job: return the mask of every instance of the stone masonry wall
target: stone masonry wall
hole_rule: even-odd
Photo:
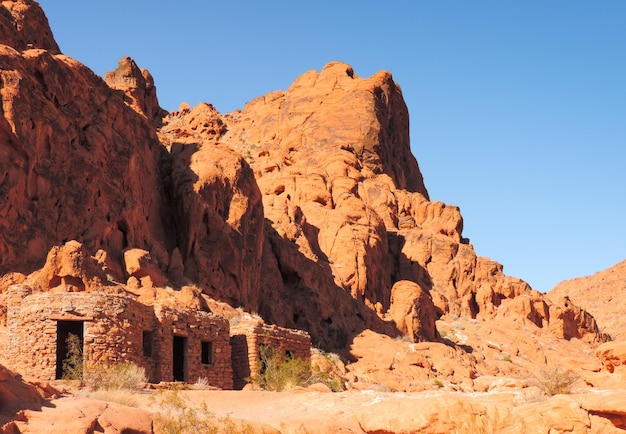
[[[309,361],[311,357],[311,338],[305,331],[284,328],[271,325],[242,323],[231,327],[232,365],[235,389],[242,389],[246,383],[246,379],[259,373],[258,369],[260,358],[259,345],[268,345],[275,349],[280,349],[289,353],[294,357]]]
[[[209,313],[200,311],[148,306],[123,295],[101,294],[78,292],[41,293],[31,294],[32,290],[27,285],[13,285],[7,289],[7,342],[4,352],[5,361],[12,368],[20,372],[46,380],[54,380],[57,376],[57,333],[59,321],[74,321],[82,323],[83,345],[83,358],[85,366],[102,361],[122,361],[131,362],[145,368],[149,382],[173,381],[174,335],[186,338],[186,349],[184,353],[185,377],[186,382],[194,382],[199,378],[207,378],[210,385],[225,389],[232,389],[233,383],[228,320]],[[210,363],[203,364],[201,358],[202,341],[210,343]],[[150,340],[145,351],[144,342],[146,338]]]
[[[155,311],[161,323],[156,337],[157,345],[161,362],[158,375],[162,381],[173,381],[174,377],[173,355],[173,342],[174,336],[186,337],[186,381],[193,384],[200,378],[208,378],[209,385],[225,389],[233,389],[233,379],[231,363],[231,351],[229,337],[229,323],[226,319],[207,312],[156,306]],[[212,358],[212,364],[203,364],[201,358],[201,341],[211,342]]]
[[[170,307],[145,305],[126,295],[85,292],[57,292],[33,293],[28,285],[12,285],[5,291],[7,337],[2,353],[8,366],[17,371],[46,380],[53,380],[58,376],[57,361],[58,333],[62,324],[78,328],[83,336],[83,356],[85,367],[91,363],[125,361],[144,367],[150,382],[172,381],[176,380],[193,383],[202,378],[207,378],[209,385],[223,389],[242,388],[246,383],[245,379],[258,373],[259,345],[268,345],[305,360],[310,360],[310,337],[306,332],[256,323],[240,323],[231,330],[228,320],[208,312]],[[206,351],[203,358],[203,345]]]
[[[115,361],[120,360],[133,362],[145,368],[148,377],[154,377],[154,361],[142,357],[142,330],[155,328],[155,318],[152,309],[125,296],[108,295],[96,295],[92,293],[44,293],[30,294],[30,288],[24,285],[14,285],[8,288],[7,321],[8,342],[4,352],[6,361],[13,369],[46,380],[52,380],[56,378],[57,358],[57,333],[58,321],[79,321],[83,323],[83,353],[85,363],[110,360]]]

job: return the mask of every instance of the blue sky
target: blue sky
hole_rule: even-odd
[[[112,0],[105,2],[42,0],[42,5],[62,51],[89,66],[99,76],[115,68],[120,57],[128,55],[153,73],[162,107],[174,111],[183,100],[189,103],[208,102],[224,113],[244,106],[245,102],[274,90],[286,89],[295,78],[310,69],[320,70],[329,61],[337,60],[352,64],[356,74],[365,78],[380,70],[389,70],[402,88],[411,118],[411,143],[432,199],[460,206],[465,223],[464,236],[469,237],[478,254],[503,263],[505,273],[522,278],[541,291],[547,291],[561,280],[594,273],[626,259],[626,173],[623,168],[626,154],[626,1],[532,0],[522,2],[447,0],[436,1],[346,2],[241,1],[235,2],[192,1],[181,2]]]

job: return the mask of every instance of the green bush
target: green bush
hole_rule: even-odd
[[[265,390],[276,391],[288,390],[297,387],[305,387],[317,383],[323,383],[334,392],[345,390],[345,379],[332,370],[333,363],[331,355],[325,355],[328,362],[326,367],[317,365],[312,367],[310,362],[297,357],[290,357],[281,347],[277,349],[270,346],[261,346],[258,367],[259,374],[252,376],[249,381]]]

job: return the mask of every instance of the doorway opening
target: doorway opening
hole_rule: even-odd
[[[173,335],[173,381],[187,382],[187,337],[179,336]]]
[[[56,379],[82,379],[83,371],[83,353],[84,331],[84,321],[57,321],[56,363]]]

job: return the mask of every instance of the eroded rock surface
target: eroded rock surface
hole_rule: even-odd
[[[549,298],[556,301],[566,296],[576,305],[581,306],[597,320],[602,332],[609,334],[615,340],[626,340],[626,321],[623,314],[623,301],[626,296],[626,260],[604,270],[589,276],[572,279],[560,283],[547,294]]]
[[[264,228],[236,226],[237,235],[253,232],[262,250],[259,285],[253,289],[240,283],[239,302],[256,310],[269,321],[288,327],[306,328],[323,347],[345,347],[361,330],[370,329],[389,334],[408,333],[414,341],[437,338],[434,321],[443,314],[461,315],[473,318],[519,317],[539,328],[549,327],[562,337],[602,340],[593,319],[580,312],[565,312],[519,278],[504,276],[502,264],[477,256],[468,240],[462,236],[463,221],[458,207],[430,200],[417,163],[411,153],[408,135],[408,114],[399,88],[388,72],[380,72],[369,78],[359,78],[349,65],[337,62],[326,65],[320,72],[310,71],[295,80],[286,91],[273,92],[249,102],[243,110],[223,115],[206,103],[191,108],[186,105],[166,118],[159,136],[174,157],[174,188],[202,179],[210,168],[227,164],[226,147],[245,159],[238,163],[252,174],[262,199],[263,212],[259,215],[249,203],[221,194],[221,185],[237,185],[240,175],[221,169],[225,177],[212,189],[225,205],[208,207],[221,215],[210,226],[225,227],[231,205],[243,216],[246,207],[253,223],[265,218]],[[420,295],[413,298],[413,306],[392,306],[392,288],[400,281],[413,282]],[[194,209],[205,207],[214,199],[179,193],[180,208]],[[218,252],[211,252],[210,269],[219,274],[227,260]],[[204,223],[187,224],[192,231],[184,245],[206,230]],[[244,244],[228,240],[230,258],[239,258]],[[184,261],[196,261],[203,255],[182,248]],[[258,193],[253,187],[246,194],[252,204],[257,203]],[[248,254],[253,272],[257,270],[258,256]],[[216,293],[229,285],[223,280],[209,291]],[[191,166],[190,181],[180,175]],[[248,275],[240,273],[240,282],[248,282]],[[406,326],[414,321],[420,332]],[[238,267],[230,267],[233,280]],[[210,160],[215,154],[221,163]]]
[[[42,265],[48,249],[74,238],[84,243],[91,252],[101,248],[120,261],[123,250],[129,247],[139,247],[150,251],[162,263],[167,265],[169,257],[163,221],[164,207],[159,164],[163,150],[152,124],[128,105],[120,95],[81,63],[59,53],[44,16],[37,3],[28,1],[2,2],[0,17],[6,21],[11,14],[16,22],[1,28],[10,35],[1,39],[0,52],[1,87],[0,140],[0,274],[11,271],[30,272]]]

